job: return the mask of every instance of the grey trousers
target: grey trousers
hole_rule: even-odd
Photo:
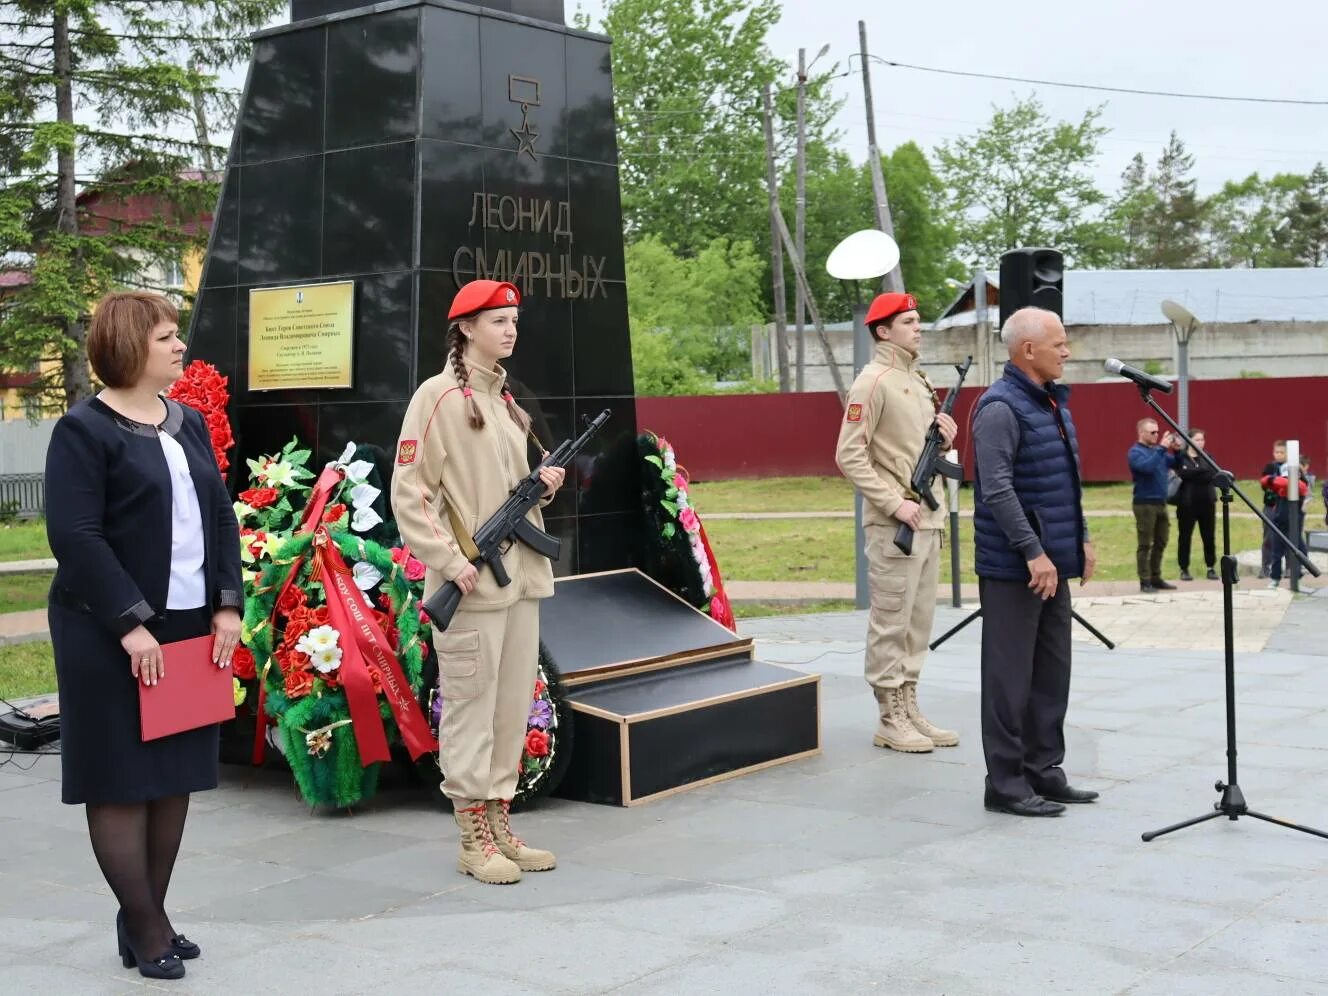
[[[979,593],[982,610],[981,676],[982,739],[987,771],[987,789],[1006,800],[1019,801],[1032,794],[1065,787],[1067,778],[1061,768],[1065,753],[1064,722],[1067,709],[1071,670],[1071,604],[1067,580],[1061,580],[1055,595],[1045,602],[1023,582],[979,578]]]

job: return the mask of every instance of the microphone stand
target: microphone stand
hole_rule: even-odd
[[[1221,492],[1223,539],[1223,555],[1221,559],[1221,577],[1223,588],[1227,762],[1227,781],[1216,781],[1215,789],[1222,797],[1213,805],[1213,811],[1142,835],[1145,842],[1193,825],[1224,816],[1233,821],[1246,816],[1327,839],[1328,833],[1249,809],[1238,783],[1235,709],[1234,624],[1233,590],[1237,580],[1237,562],[1231,551],[1230,504],[1235,493],[1284,543],[1301,565],[1314,577],[1321,573],[1313,564],[1250,499],[1235,486],[1233,474],[1221,468],[1207,452],[1194,446],[1192,440],[1171,417],[1151,396],[1149,386],[1139,384],[1141,398],[1217,475],[1214,482]]]

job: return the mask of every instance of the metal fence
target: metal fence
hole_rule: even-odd
[[[12,515],[16,515],[20,518],[36,518],[44,514],[44,474],[16,474],[14,475],[0,475],[0,522]]]

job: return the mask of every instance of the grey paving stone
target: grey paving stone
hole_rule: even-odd
[[[1189,952],[1193,957],[1214,962],[1219,959],[1246,972],[1271,974],[1319,984],[1328,979],[1328,932],[1321,923],[1269,918],[1255,916],[1238,921]]]
[[[758,952],[734,949],[730,947],[710,952],[679,967],[661,970],[610,991],[634,994],[668,996],[680,994],[723,994],[727,996],[755,996],[759,994],[833,994],[894,991],[885,980],[852,962],[840,964],[822,958],[789,951]]]
[[[412,890],[342,878],[329,874],[315,872],[239,895],[228,896],[200,906],[192,911],[196,919],[227,920],[243,920],[249,922],[347,919],[370,916],[411,903],[427,895],[427,888]]]
[[[128,991],[131,982],[128,971],[110,970],[103,972],[84,971],[66,966],[17,959],[4,966],[2,982],[7,993],[76,993],[82,996],[114,996]]]

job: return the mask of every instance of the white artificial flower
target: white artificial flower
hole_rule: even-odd
[[[379,583],[385,575],[370,563],[361,561],[355,564],[352,570],[353,577],[356,585],[361,591],[369,591]]]
[[[233,510],[236,517],[239,522],[243,522],[247,517],[254,514],[255,510],[244,502],[237,501],[233,503]]]
[[[302,636],[297,643],[297,649],[313,658],[320,652],[330,649],[337,649],[339,634],[337,630],[329,625],[323,625],[312,629]]]
[[[295,475],[296,469],[293,465],[283,462],[271,461],[263,469],[260,475],[270,486],[289,487],[296,483]]]
[[[320,650],[316,653],[311,655],[311,659],[316,670],[324,674],[331,672],[339,667],[343,653],[337,646]]]
[[[358,510],[371,506],[381,493],[381,490],[366,483],[361,483],[350,489],[349,494],[353,507]]]
[[[337,460],[333,461],[333,465],[339,467],[347,465],[354,455],[357,446],[353,440],[347,443],[345,448]]]
[[[358,532],[366,532],[382,522],[382,518],[371,507],[364,507],[355,509],[351,524],[352,529]]]
[[[349,463],[345,468],[345,472],[347,479],[353,482],[364,482],[373,469],[373,464],[369,461],[360,460]]]

